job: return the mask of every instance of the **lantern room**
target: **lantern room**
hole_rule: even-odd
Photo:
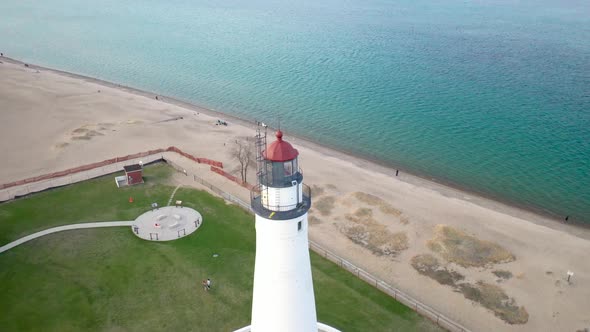
[[[272,214],[274,219],[285,219],[304,214],[309,208],[311,204],[311,193],[308,186],[303,184],[303,177],[298,164],[298,151],[289,143],[283,140],[283,133],[279,130],[276,134],[276,140],[266,147],[266,133],[257,135],[257,144],[258,149],[257,156],[257,176],[258,184],[251,194],[252,206],[255,211],[263,216]]]
[[[282,139],[283,135],[280,129],[276,134],[276,141],[272,142],[263,153],[263,158],[264,158],[261,175],[260,183],[265,186],[279,188],[289,187],[301,183],[302,177],[301,173],[299,171],[297,159],[298,155],[298,151],[292,147],[292,145]]]

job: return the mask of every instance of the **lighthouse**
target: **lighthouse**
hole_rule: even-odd
[[[279,130],[276,134],[276,139],[270,145],[266,146],[266,128],[263,134],[259,128],[256,135],[257,159],[257,187],[252,191],[251,206],[255,213],[256,248],[251,327],[251,332],[299,332],[318,331],[315,302],[308,243],[308,211],[311,206],[311,192],[308,186],[303,184],[303,175],[298,164],[298,151],[289,143],[283,140],[283,133]]]

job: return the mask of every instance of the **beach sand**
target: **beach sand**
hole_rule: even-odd
[[[590,261],[586,258],[590,248],[590,230],[561,223],[552,219],[404,173],[396,177],[394,170],[291,136],[287,131],[284,138],[298,149],[305,182],[313,188],[313,207],[310,217],[310,238],[318,243],[474,331],[576,331],[590,326]],[[229,153],[234,140],[255,135],[253,124],[161,96],[156,100],[155,95],[90,79],[33,66],[26,66],[0,57],[0,151],[3,161],[0,170],[0,184],[141,151],[174,145],[193,155],[223,161],[226,169],[231,170],[236,166]],[[482,296],[490,307],[494,296],[515,313],[521,305],[529,313],[525,323],[508,324],[482,305],[465,298],[464,293],[475,299]],[[439,276],[449,274],[463,276],[443,285],[426,274],[420,274],[411,264],[413,256],[431,254],[440,262],[435,268]],[[199,174],[241,198],[249,199],[247,190],[227,181],[203,167],[195,167]],[[494,285],[512,299],[501,301],[502,295],[473,292],[479,281]],[[447,242],[437,242],[445,228],[436,225],[447,225],[458,232]],[[512,258],[493,262],[494,247],[512,253]],[[512,277],[501,278],[491,273],[499,269]],[[229,126],[215,126],[217,118],[228,120]],[[566,280],[567,270],[576,272],[570,284]],[[178,181],[194,185],[189,179],[177,177]],[[253,171],[248,180],[254,181]],[[523,319],[522,311],[516,320]]]

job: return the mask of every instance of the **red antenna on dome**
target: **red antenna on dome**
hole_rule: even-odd
[[[278,131],[281,131],[281,126],[280,121],[281,123],[281,119],[280,115],[276,116],[278,117]]]
[[[281,119],[280,115],[277,115],[278,123],[278,129],[276,133],[276,136],[278,141],[282,141],[282,138],[283,134],[281,130],[281,126],[280,121],[281,123]]]

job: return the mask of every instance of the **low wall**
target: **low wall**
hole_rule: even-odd
[[[200,163],[210,165],[213,167],[223,168],[223,164],[222,162],[209,159],[196,157],[190,154],[186,153],[179,149],[173,146],[170,147],[165,150],[168,152],[174,152],[198,163]]]
[[[247,189],[252,190],[255,186],[246,182],[245,182],[233,175],[229,173],[228,173],[222,169],[218,168],[214,166],[211,166],[211,171],[218,174],[223,176],[231,181],[232,181]]]
[[[164,152],[174,152],[198,163],[207,164],[217,168],[223,168],[223,164],[222,162],[204,158],[196,157],[181,150],[174,146],[171,146],[165,149],[158,149],[141,152],[121,157],[118,157],[102,161],[52,173],[16,181],[4,184],[0,184],[0,190],[8,188],[37,182],[66,176],[98,168],[117,163],[163,153]]]

